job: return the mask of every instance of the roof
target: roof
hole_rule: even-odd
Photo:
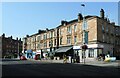
[[[75,20],[68,21],[67,24],[72,24],[70,23],[78,22],[78,19],[73,19]],[[95,16],[88,15],[84,17],[86,18],[84,19],[87,19],[91,17],[97,17]],[[64,25],[59,25],[58,28],[63,26]]]

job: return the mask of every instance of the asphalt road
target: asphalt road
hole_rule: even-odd
[[[7,60],[2,62],[2,78],[9,77],[22,77],[20,78],[27,77],[25,78],[31,77],[35,77],[33,78],[40,77],[59,77],[57,76],[62,77],[62,76],[73,77],[80,77],[78,76],[84,77],[82,76],[87,77],[85,76],[90,77],[99,77],[97,76],[103,77],[107,77],[105,76],[112,77],[119,77],[120,70],[119,68],[109,67],[105,67],[93,66],[89,65],[77,64],[70,64],[54,63],[47,62],[33,61],[27,61],[11,60]]]

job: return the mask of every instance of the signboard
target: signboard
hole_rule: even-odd
[[[81,49],[81,47],[79,46],[73,46],[73,49]]]

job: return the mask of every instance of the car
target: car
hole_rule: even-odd
[[[21,60],[27,60],[25,56],[21,56],[20,59]]]

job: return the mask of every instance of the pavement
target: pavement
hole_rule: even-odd
[[[91,60],[86,60],[85,63],[84,62],[80,62],[80,63],[72,63],[72,64],[85,64],[85,65],[93,65],[93,66],[104,66],[105,67],[105,66],[109,66],[110,67],[112,66],[112,67],[117,67],[117,68],[120,68],[120,60],[117,60],[113,62],[104,62],[104,61],[97,61],[97,60],[95,60],[93,61],[93,60],[91,61]],[[48,60],[34,60],[34,59],[27,59],[28,61],[38,62],[39,63],[39,62],[42,62],[42,63],[63,63],[63,60],[50,60],[48,59]],[[17,63],[18,61],[21,62],[22,60],[20,60],[16,58],[14,59],[14,58],[13,59],[2,59],[2,61],[0,61],[0,64],[7,64],[8,62],[7,61],[9,61],[12,60],[12,62],[10,62],[12,64],[12,63]],[[71,64],[70,61],[67,61],[67,63]],[[22,63],[25,63],[25,62],[22,62]],[[4,61],[3,63],[2,61]],[[6,61],[6,62],[5,62]]]
[[[112,67],[110,66],[120,68],[120,60],[117,60],[113,62],[108,62],[93,60],[95,61],[91,60],[93,61],[89,60],[86,60],[84,64],[84,62],[76,63],[71,63],[74,64],[83,64],[97,66],[105,66],[103,67],[107,66]],[[63,63],[63,60],[39,60],[29,59],[27,60],[34,61],[39,61],[43,62],[56,63]],[[68,60],[67,63],[70,63],[71,64]]]

